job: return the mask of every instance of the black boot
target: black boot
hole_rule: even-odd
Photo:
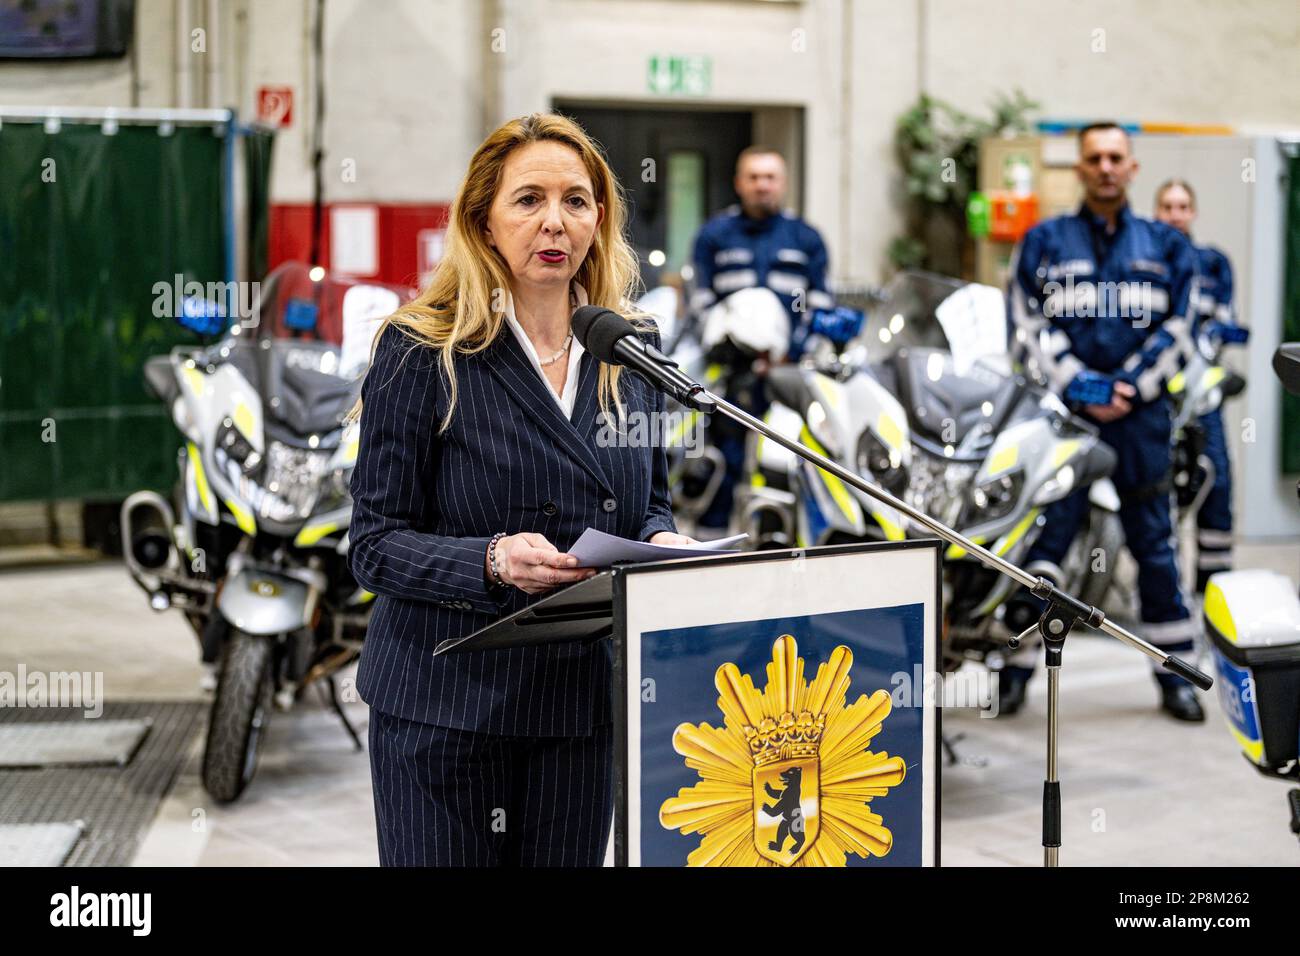
[[[998,715],[1013,715],[1019,711],[1025,702],[1028,681],[1033,676],[1033,669],[1019,666],[1007,665],[997,672],[998,678]]]
[[[1161,709],[1177,720],[1189,722],[1203,722],[1205,718],[1204,711],[1191,684],[1179,678],[1169,679],[1162,675],[1158,681],[1161,692]]]

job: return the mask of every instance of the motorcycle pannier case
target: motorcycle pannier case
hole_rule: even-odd
[[[1248,759],[1264,774],[1300,776],[1300,765],[1296,764],[1300,747],[1300,598],[1290,580],[1280,573],[1260,570],[1242,570],[1215,574],[1208,583],[1204,605],[1205,627],[1214,649],[1220,698],[1230,729]]]

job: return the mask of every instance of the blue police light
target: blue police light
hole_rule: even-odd
[[[313,331],[316,327],[318,316],[318,307],[312,301],[304,299],[290,299],[286,306],[284,316],[284,323],[287,328],[299,331]]]
[[[181,309],[177,320],[182,326],[203,336],[213,336],[221,333],[227,326],[224,307],[215,301],[196,296],[184,296],[181,301]]]

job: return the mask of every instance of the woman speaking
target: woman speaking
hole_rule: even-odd
[[[570,331],[574,308],[590,303],[626,313],[637,281],[637,261],[623,234],[625,211],[616,181],[595,145],[578,125],[557,115],[535,114],[503,124],[478,148],[452,206],[443,259],[426,290],[382,325],[362,392],[359,453],[351,484],[350,568],[359,584],[378,595],[358,671],[358,691],[371,708],[369,741],[381,865],[599,865],[603,856],[612,810],[610,671],[604,644],[586,641],[433,657],[437,643],[478,630],[550,590],[591,576],[566,551],[586,528],[660,544],[690,541],[674,532],[663,447],[596,438],[604,424],[660,412],[663,399],[645,382],[587,355]]]

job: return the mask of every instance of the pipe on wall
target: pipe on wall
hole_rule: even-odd
[[[210,108],[220,107],[224,98],[223,85],[224,76],[221,45],[223,8],[220,0],[202,0],[204,25],[207,32],[207,51],[202,60],[204,67],[204,101],[206,106]]]
[[[193,62],[191,50],[191,34],[193,27],[193,11],[191,0],[174,0],[174,52],[175,56],[173,106],[180,109],[190,108],[194,106],[193,88]]]

